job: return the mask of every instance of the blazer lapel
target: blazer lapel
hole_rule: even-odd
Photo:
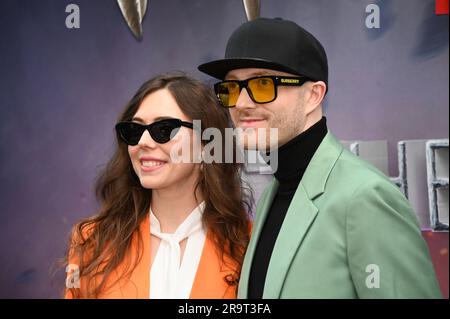
[[[263,202],[260,202],[257,207],[255,219],[252,227],[252,231],[250,241],[246,253],[242,267],[241,272],[240,280],[239,281],[238,298],[247,298],[248,290],[248,283],[250,270],[256,247],[263,226],[274,197],[278,188],[278,183],[274,177],[268,187],[268,193],[263,200]]]
[[[280,292],[284,282],[287,272],[294,257],[302,241],[310,226],[313,222],[317,214],[318,210],[309,199],[302,185],[299,185],[291,203],[276,241],[270,261],[264,288],[263,298],[279,298]]]
[[[319,211],[312,201],[324,192],[327,179],[333,168],[343,149],[342,145],[333,137],[331,133],[327,133],[308,166],[292,200],[281,228],[274,247],[268,269],[264,289],[263,298],[279,298],[288,271],[294,257]],[[265,207],[270,207],[272,201],[265,203]]]
[[[209,299],[236,298],[237,281],[234,277],[234,273],[237,269],[237,265],[230,258],[224,257],[226,262],[223,262],[214,242],[211,232],[208,231],[201,257],[191,291],[190,296],[191,299]]]
[[[112,285],[99,298],[115,299],[119,299],[123,298],[128,299],[149,299],[150,275],[150,224],[148,214],[139,226],[139,232],[141,237],[141,241],[138,240],[137,234],[134,234],[130,249],[123,261],[107,280],[107,285]],[[132,265],[136,265],[131,274],[122,278],[129,270]],[[141,249],[138,255],[139,249],[139,245]],[[119,277],[120,281],[116,282]]]

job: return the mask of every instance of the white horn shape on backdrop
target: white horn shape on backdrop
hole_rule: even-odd
[[[148,0],[117,0],[120,9],[123,16],[134,36],[140,41],[143,37],[143,31],[142,22],[146,13]],[[243,3],[246,15],[248,21],[254,20],[260,16],[260,0],[243,0]]]
[[[147,10],[147,0],[116,0],[119,6],[123,16],[127,23],[130,29],[134,35],[138,40],[142,40],[143,34],[142,22]]]
[[[254,20],[260,16],[260,0],[243,0],[244,7],[248,22],[249,21]]]

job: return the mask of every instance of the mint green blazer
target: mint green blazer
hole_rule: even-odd
[[[383,174],[348,151],[328,132],[309,164],[291,202],[273,250],[266,277],[263,298],[442,298],[431,260],[415,214],[409,203],[397,187]],[[274,178],[262,195],[258,203],[251,238],[244,261],[238,291],[238,298],[247,298],[249,273],[259,235],[279,185]]]

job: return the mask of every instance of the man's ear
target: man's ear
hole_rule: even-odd
[[[324,81],[318,81],[316,82],[310,82],[309,86],[310,86],[310,93],[307,99],[308,110],[312,112],[313,111],[320,105],[321,105],[325,95],[327,87]]]

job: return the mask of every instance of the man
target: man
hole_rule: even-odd
[[[235,126],[244,129],[250,128],[246,141],[257,138],[258,129],[278,128],[278,167],[273,180],[261,196],[257,208],[252,235],[243,264],[238,293],[240,298],[440,298],[441,294],[427,248],[420,231],[416,217],[408,202],[396,186],[377,170],[347,151],[328,130],[322,110],[322,103],[328,88],[328,70],[326,54],[320,42],[311,34],[293,22],[285,20],[260,18],[243,24],[231,36],[228,42],[224,59],[199,65],[199,70],[221,80],[215,87],[218,98],[224,106],[229,108]]]

